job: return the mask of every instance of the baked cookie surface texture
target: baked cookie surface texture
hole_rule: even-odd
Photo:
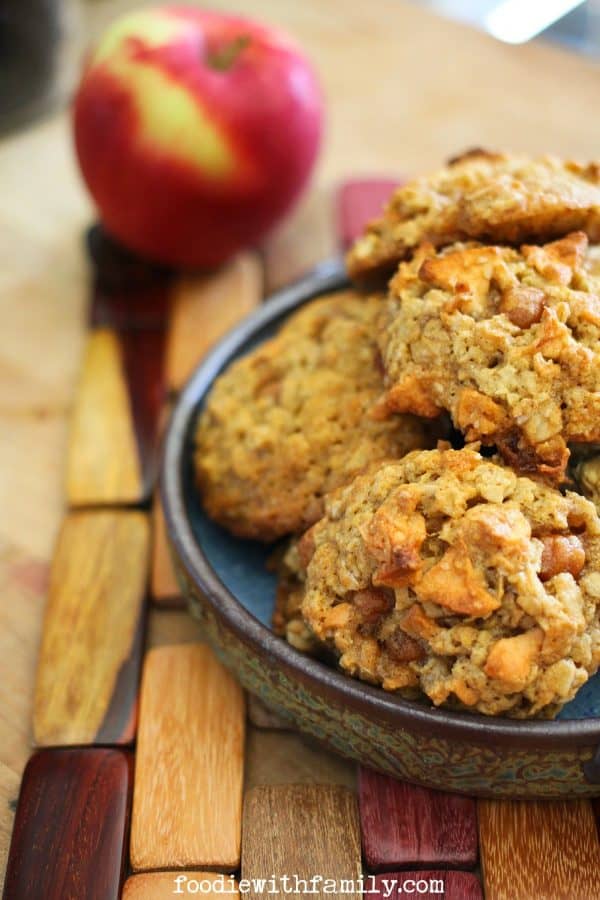
[[[482,458],[476,447],[412,452],[401,460],[381,463],[327,497],[325,515],[291,549],[305,572],[301,613],[314,638],[332,647],[345,673],[410,697],[423,693],[435,704],[519,718],[554,715],[600,665],[600,521],[592,503],[577,493],[562,494],[551,486],[520,476],[493,460]]]
[[[372,418],[371,411],[384,386],[376,338],[376,322],[382,310],[382,299],[345,291],[315,300],[287,319],[279,334],[233,364],[215,381],[197,425],[194,457],[197,479],[207,513],[238,536],[270,541],[290,532],[303,530],[322,515],[324,494],[346,482],[374,461],[389,457],[396,458],[415,448],[428,445],[424,425],[410,416],[394,416],[386,420]]]
[[[414,179],[395,191],[380,218],[370,224],[346,257],[351,277],[361,280],[391,274],[399,262],[409,257],[416,247],[426,240],[438,248],[459,241],[474,239],[486,242],[516,244],[529,241],[540,242],[563,236],[571,231],[582,230],[594,241],[600,241],[600,163],[581,164],[547,156],[535,159],[524,156],[475,150],[468,152],[440,170]]]
[[[543,246],[523,245],[520,249],[476,244],[454,245],[439,252],[425,244],[410,262],[402,263],[391,283],[386,315],[382,321],[380,337],[387,389],[382,405],[388,411],[413,413],[433,418],[446,409],[467,440],[497,446],[504,459],[520,473],[539,475],[561,482],[569,456],[568,442],[588,443],[600,440],[600,280],[588,263],[588,243],[585,234],[578,232]]]

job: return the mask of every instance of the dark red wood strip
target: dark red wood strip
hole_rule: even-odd
[[[393,190],[400,183],[399,179],[385,178],[371,178],[362,180],[356,179],[348,180],[339,185],[336,196],[336,227],[340,244],[343,249],[347,249],[361,233],[368,222],[380,215]]]
[[[599,840],[600,842],[600,798],[595,798],[592,802],[592,806],[595,817],[596,824]]]
[[[477,861],[477,828],[476,807],[474,799],[407,784],[364,768],[359,773],[359,805],[363,851],[368,868],[375,871],[400,867],[448,866],[454,868],[472,868]]]
[[[166,395],[166,383],[164,375],[164,369],[166,346],[166,330],[121,330],[119,334],[123,359],[123,367],[130,397],[133,424],[138,450],[144,494],[144,498],[149,498],[156,481],[159,457],[160,431],[161,417]]]
[[[117,329],[167,329],[170,308],[170,289],[174,275],[171,270],[144,260],[122,247],[112,239],[97,225],[89,229],[86,238],[88,254],[93,267],[92,301],[90,308],[90,323],[92,327],[109,327]]]
[[[366,898],[395,900],[409,896],[423,898],[427,900],[484,900],[481,885],[476,875],[467,872],[448,870],[416,870],[412,871],[393,872],[375,876],[367,876],[364,896]]]
[[[23,776],[6,873],[4,900],[119,900],[126,860],[126,843],[131,791],[131,756],[122,750],[96,749],[41,750],[30,759]]]

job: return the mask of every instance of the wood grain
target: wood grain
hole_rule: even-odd
[[[244,806],[241,889],[246,879],[292,876],[307,879],[318,876],[328,879],[357,881],[361,873],[360,842],[355,796],[346,788],[328,785],[305,785],[256,786],[246,794]],[[325,884],[320,882],[311,896],[327,896]],[[360,899],[362,890],[344,892],[344,897]],[[249,896],[263,896],[258,891]]]
[[[479,800],[478,808],[481,859],[486,900],[597,900],[600,896],[600,849],[591,804],[587,801],[508,801],[500,802]]]
[[[184,895],[191,896],[239,898],[240,894],[237,888],[237,881],[228,875],[199,871],[189,871],[182,872],[177,871],[144,873],[130,876],[125,883],[121,900],[172,900],[173,896]],[[210,885],[214,885],[214,890],[210,890]]]
[[[19,789],[19,779],[16,773],[0,762],[0,892],[2,892],[4,881],[4,875],[13,825],[14,815]]]
[[[327,133],[315,182],[296,210],[280,227],[267,246],[273,281],[286,282],[294,273],[285,268],[285,253],[298,262],[296,274],[335,247],[332,227],[324,220],[322,243],[306,212],[320,194],[342,178],[382,172],[414,172],[427,170],[461,148],[478,144],[591,158],[598,154],[599,125],[588,113],[598,101],[598,67],[589,60],[538,41],[515,47],[501,44],[472,29],[433,15],[421,5],[394,0],[372,0],[367,6],[338,0],[283,3],[278,0],[237,0],[239,12],[280,25],[294,35],[318,69],[328,103]],[[2,232],[0,278],[0,470],[11,476],[0,480],[0,539],[5,542],[0,552],[1,623],[0,632],[0,757],[21,772],[30,747],[30,712],[44,590],[22,587],[20,569],[43,570],[48,566],[64,503],[61,476],[65,457],[67,418],[78,376],[89,280],[80,238],[93,213],[72,153],[70,114],[66,110],[0,141],[0,228]],[[136,0],[111,0],[86,6],[84,39],[98,35],[115,16],[135,5]],[[156,640],[175,638],[182,620],[165,613],[165,624],[156,622]],[[230,0],[212,0],[216,9],[230,7]],[[353,40],[340,41],[340,21]],[[419,71],[419,90],[415,90],[414,73]],[[448,66],[448,48],[452,48],[452,66]]]
[[[77,391],[72,418],[67,463],[67,501],[73,506],[137,502],[144,497],[143,478],[122,351],[117,333],[109,329],[99,329],[90,333],[84,358],[80,383]]]
[[[262,270],[258,255],[244,252],[213,275],[183,278],[175,286],[172,299],[172,314],[167,347],[166,376],[169,389],[174,392],[179,391],[209,348],[222,336],[261,302],[263,289]]]
[[[166,330],[144,330],[129,329],[119,333],[124,370],[131,407],[133,424],[141,475],[141,489],[140,500],[149,500],[155,487],[158,474],[161,425],[166,394],[164,374],[164,361],[166,345]]]
[[[149,611],[147,634],[147,648],[168,645],[203,641],[203,634],[201,624],[185,610],[175,610],[153,607]]]
[[[146,514],[132,511],[81,511],[68,514],[59,535],[52,569],[37,672],[33,716],[34,738],[38,745],[52,745],[129,742],[134,737],[137,690],[141,652],[144,603],[149,552],[149,528]]]
[[[131,757],[120,750],[90,748],[40,751],[33,756],[25,769],[15,819],[15,824],[6,873],[5,900],[118,900],[126,861],[126,833],[129,811]]]
[[[367,877],[365,894],[365,898],[378,898],[387,897],[391,900],[413,896],[430,900],[484,900],[480,882],[476,875],[461,871],[438,869],[440,870],[420,870],[392,872],[380,875]],[[513,900],[524,900],[526,899],[513,894]]]
[[[373,870],[412,866],[441,866],[471,868],[477,861],[477,830],[476,807],[473,799],[407,784],[361,767],[359,781],[359,804],[363,850],[367,866]]]
[[[131,842],[131,863],[134,870],[187,867],[233,870],[239,865],[240,850],[245,713],[243,693],[228,671],[218,662],[208,647],[201,644],[183,644],[152,649],[146,657],[142,683],[137,749]]]
[[[156,493],[153,505],[152,524],[152,556],[151,579],[151,596],[153,601],[160,606],[175,607],[182,607],[186,605],[176,578],[167,539],[166,526],[160,497]]]
[[[260,785],[295,784],[334,784],[346,787],[356,793],[356,764],[326,750],[320,745],[301,734],[293,731],[270,731],[251,727],[247,736],[245,759],[245,790]]]
[[[31,751],[32,736],[31,727],[36,661],[40,640],[49,579],[49,564],[28,552],[0,539],[0,666],[2,673],[0,680],[0,762],[20,776]]]
[[[255,695],[249,694],[247,700],[248,717],[251,723],[257,728],[284,731],[289,730],[292,726],[289,722],[270,709]]]

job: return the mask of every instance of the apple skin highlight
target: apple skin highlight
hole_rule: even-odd
[[[73,119],[76,151],[81,170],[107,231],[129,248],[151,260],[181,267],[215,267],[244,247],[254,244],[289,210],[307,182],[317,156],[322,131],[323,105],[317,78],[303,54],[285,35],[244,19],[193,9],[166,7],[135,13],[115,22],[89,59],[75,100]]]

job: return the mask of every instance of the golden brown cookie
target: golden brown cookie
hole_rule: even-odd
[[[371,417],[371,409],[383,386],[374,325],[383,305],[380,297],[365,298],[348,290],[313,301],[291,317],[277,336],[228,368],[212,388],[197,428],[195,454],[197,478],[207,513],[236,535],[268,541],[305,528],[322,514],[324,494],[350,479],[374,460],[398,456],[427,443],[422,424],[410,416],[395,416],[384,422]]]
[[[563,161],[549,156],[538,159],[476,150],[459,157],[446,167],[430,175],[418,178],[397,189],[391,198],[381,218],[371,223],[349,252],[347,262],[350,275],[359,280],[392,273],[400,261],[406,259],[419,244],[426,241],[438,247],[469,239],[513,244],[544,241],[563,236],[573,230],[583,230],[594,241],[600,240],[600,164],[596,162],[586,165]]]
[[[524,246],[518,249],[476,244],[456,245],[437,252],[430,246],[422,247],[410,263],[403,263],[390,284],[390,294],[380,340],[388,387],[380,411],[408,412],[433,418],[442,410],[449,410],[456,427],[470,439],[497,446],[505,459],[521,473],[539,474],[560,482],[569,456],[567,442],[592,442],[600,439],[600,278],[592,274],[588,266],[587,239],[583,233],[576,233],[544,246]]]
[[[600,448],[596,448],[596,452],[592,455],[579,461],[574,470],[575,479],[577,484],[586,496],[595,504],[598,511],[600,512]]]
[[[304,595],[305,568],[299,556],[298,547],[298,539],[294,538],[290,543],[284,555],[277,562],[274,568],[277,573],[277,584],[274,609],[272,619],[272,626],[275,633],[283,637],[295,648],[310,655],[315,655],[321,646],[304,621],[302,615],[301,606]]]
[[[302,615],[315,636],[334,648],[343,671],[391,691],[407,692],[422,691],[436,705],[458,706],[490,715],[521,717],[554,715],[600,665],[600,521],[593,504],[575,492],[563,495],[554,488],[519,476],[491,459],[483,459],[473,446],[458,450],[414,451],[398,461],[382,463],[327,498],[325,516],[304,535],[295,551],[306,568]]]

